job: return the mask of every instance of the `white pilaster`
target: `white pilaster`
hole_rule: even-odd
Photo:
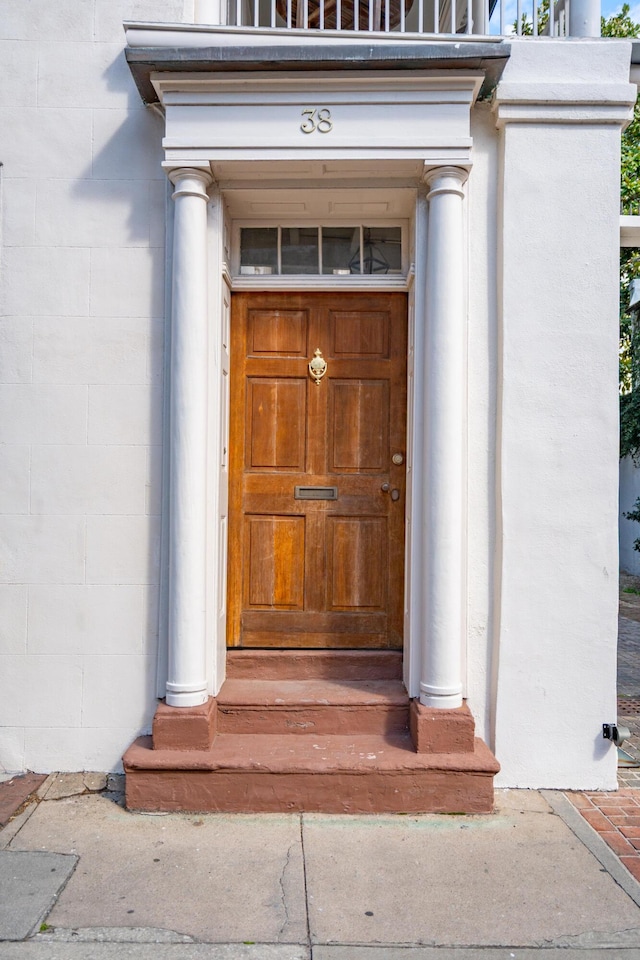
[[[166,687],[166,703],[171,706],[195,706],[207,701],[205,607],[206,583],[206,500],[207,450],[206,437],[207,401],[207,188],[213,180],[205,170],[182,168],[170,171],[169,176],[175,187],[173,198],[175,205],[173,251],[171,382],[170,386],[169,629],[168,679]]]
[[[423,474],[424,458],[423,453],[425,406],[425,380],[423,367],[425,326],[425,311],[428,210],[427,198],[428,188],[422,185],[416,197],[414,255],[416,281],[409,299],[409,323],[407,381],[408,399],[407,507],[406,512],[406,601],[405,640],[403,662],[404,682],[411,698],[419,696],[422,653],[422,601],[424,577],[423,569],[422,520],[424,480]]]
[[[496,420],[497,544],[495,580],[496,643],[492,666],[494,689],[494,752],[501,762],[500,786],[527,788],[615,790],[617,754],[601,734],[603,717],[616,715],[617,570],[618,364],[619,133],[637,90],[627,85],[629,56],[625,40],[543,43],[535,66],[523,38],[494,95],[495,120],[501,129],[497,204],[498,371]],[[559,376],[553,374],[562,358],[570,358]],[[548,177],[549,156],[553,157],[554,178]]]
[[[465,299],[464,293],[463,186],[468,171],[455,167],[442,167],[427,172],[429,212],[425,302],[426,328],[424,343],[425,405],[423,536],[422,661],[420,687],[420,702],[427,707],[454,708],[462,705],[461,659],[463,630],[464,564],[464,479],[465,475],[464,404],[466,377]]]

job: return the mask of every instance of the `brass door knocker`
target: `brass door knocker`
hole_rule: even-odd
[[[321,350],[318,347],[315,351],[314,356],[308,365],[309,371],[317,386],[319,385],[327,370],[327,363],[322,356]]]

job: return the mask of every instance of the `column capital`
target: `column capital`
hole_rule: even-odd
[[[465,168],[454,166],[442,166],[434,168],[426,168],[423,173],[423,180],[430,189],[428,194],[427,199],[431,199],[433,196],[444,193],[452,193],[460,196],[464,196],[464,192],[462,188],[469,175],[469,171]]]
[[[170,180],[174,184],[175,189],[171,197],[175,200],[177,197],[189,195],[199,197],[208,201],[208,195],[207,190],[214,181],[212,176],[208,169],[203,169],[192,167],[181,167],[171,169],[166,171]]]

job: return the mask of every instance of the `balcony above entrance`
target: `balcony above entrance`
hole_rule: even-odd
[[[596,37],[600,35],[600,0],[554,0],[543,11],[537,0],[518,0],[517,7],[506,0],[195,0],[195,24],[229,28],[251,33],[286,34],[291,40],[291,31],[301,38],[322,36],[370,41],[381,34],[400,39],[428,37],[441,39],[517,35],[555,37]]]

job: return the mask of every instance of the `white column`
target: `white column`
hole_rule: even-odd
[[[213,25],[226,24],[226,5],[223,0],[195,0],[194,18],[194,22]]]
[[[170,410],[169,599],[169,646],[166,703],[171,706],[195,706],[207,701],[205,609],[206,565],[206,471],[207,455],[206,432],[207,397],[207,188],[213,180],[205,170],[184,168],[171,171],[169,175],[175,187],[173,198],[175,205],[173,254]]]
[[[601,36],[601,0],[571,0],[569,8],[569,37],[586,37],[595,38]]]
[[[487,21],[487,13],[488,13],[486,0],[472,0],[472,33],[475,35],[485,35],[489,33]]]
[[[466,170],[454,167],[443,167],[427,172],[429,212],[426,281],[426,333],[424,342],[425,412],[423,529],[424,573],[420,702],[427,707],[454,708],[462,705],[461,659],[463,630],[464,574],[464,517],[466,346],[463,205]]]

